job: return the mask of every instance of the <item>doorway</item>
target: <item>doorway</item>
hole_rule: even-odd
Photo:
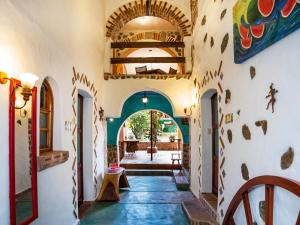
[[[78,97],[77,117],[77,165],[78,191],[78,206],[81,206],[83,202],[84,197],[83,193],[84,193],[83,187],[84,189],[83,182],[83,110],[84,98],[83,96],[79,94]]]
[[[135,113],[128,117],[122,125],[119,131],[119,160],[122,166],[126,168],[143,169],[154,169],[158,168],[163,169],[172,169],[172,157],[182,158],[182,136],[181,131],[175,120],[171,117],[164,113],[156,110],[143,110]],[[180,168],[177,164],[173,168]]]
[[[218,175],[219,169],[218,171],[219,159],[219,139],[218,112],[218,100],[217,93],[215,93],[211,98],[211,110],[212,126],[211,124],[212,130],[212,193],[216,195],[218,195]]]

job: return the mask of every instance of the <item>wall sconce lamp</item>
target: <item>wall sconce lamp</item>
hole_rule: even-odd
[[[23,106],[14,106],[16,110],[17,109],[21,109],[25,107],[30,98],[32,94],[32,90],[36,82],[39,78],[35,75],[30,73],[23,73],[19,75],[19,78],[21,82],[22,91],[21,94],[23,96],[23,100],[25,101]],[[13,85],[13,90],[14,92],[10,95],[14,94],[14,93],[17,88],[18,87],[14,84],[13,79],[8,77],[7,73],[0,71],[0,84],[6,84],[9,80],[14,86]]]
[[[144,91],[144,96],[142,97],[142,101],[145,107],[147,104],[149,99],[148,98],[146,95],[146,94]]]
[[[194,104],[190,106],[189,109],[189,114],[188,111],[188,107],[185,107],[184,110],[185,115],[189,117],[190,116],[191,116],[193,112],[192,113],[192,109],[196,107],[196,105]]]
[[[104,110],[101,106],[99,112],[100,121],[103,121],[104,117]]]

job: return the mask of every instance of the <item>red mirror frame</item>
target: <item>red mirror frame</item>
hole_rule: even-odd
[[[37,89],[35,86],[32,90],[32,151],[32,175],[31,179],[32,183],[32,216],[28,218],[24,221],[19,224],[16,224],[16,203],[15,172],[15,101],[16,99],[14,89],[17,86],[21,86],[21,82],[17,80],[12,79],[10,83],[10,93],[9,116],[9,172],[10,186],[9,184],[10,191],[9,195],[10,201],[10,225],[28,225],[36,219],[38,218],[38,204],[37,181],[37,139],[36,141],[37,131]]]

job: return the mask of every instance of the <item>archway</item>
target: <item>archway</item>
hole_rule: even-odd
[[[202,173],[203,177],[202,184],[203,184],[202,191],[204,193],[212,193],[217,196],[218,192],[218,162],[219,150],[218,145],[219,141],[218,124],[218,107],[217,90],[211,89],[204,93],[201,99],[202,130],[202,168],[203,172]]]
[[[180,129],[182,134],[183,148],[183,152],[182,163],[185,168],[189,170],[189,155],[190,157],[189,148],[189,124],[181,117],[174,117],[173,108],[171,103],[166,97],[161,94],[151,91],[147,91],[143,92],[138,92],[132,95],[127,99],[123,105],[121,116],[118,118],[108,118],[107,125],[107,133],[108,155],[108,163],[113,163],[118,161],[118,141],[119,129],[129,116],[139,111],[146,110],[156,110],[164,113],[174,120]],[[149,102],[145,105],[141,100],[144,95],[148,96]]]
[[[183,36],[191,36],[191,24],[189,20],[185,15],[179,8],[168,3],[168,2],[148,0],[144,1],[145,0],[137,0],[126,4],[122,6],[111,15],[108,20],[106,26],[107,29],[106,36],[111,37],[114,41],[117,35],[124,25],[135,18],[147,16],[153,16],[161,18],[167,20],[177,28]]]
[[[171,168],[172,161],[171,158],[182,158],[183,143],[182,136],[182,132],[176,121],[166,114],[160,111],[154,110],[143,110],[135,113],[128,117],[119,129],[117,143],[119,143],[118,148],[118,160],[122,167],[128,168],[133,167],[137,167],[141,164],[146,166],[150,164],[160,165],[160,167]],[[157,128],[156,136],[153,138],[151,135],[151,128],[154,124]],[[178,168],[176,163],[173,169]],[[151,151],[151,146],[153,147]]]

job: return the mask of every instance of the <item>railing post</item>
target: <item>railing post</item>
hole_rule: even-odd
[[[265,202],[266,200],[265,209],[265,224],[268,225],[273,225],[273,215],[274,197],[274,186],[272,185],[265,185]]]

